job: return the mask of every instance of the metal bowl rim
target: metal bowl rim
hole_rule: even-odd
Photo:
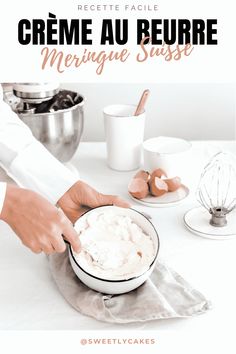
[[[53,115],[61,113],[65,113],[70,112],[76,110],[76,109],[81,107],[82,108],[84,104],[85,100],[84,96],[82,95],[80,95],[78,96],[82,98],[82,101],[79,103],[69,108],[55,111],[54,112],[50,112],[36,113],[32,115],[32,113],[21,113],[16,112],[18,115],[23,116],[33,116],[31,117],[38,116],[46,116]]]

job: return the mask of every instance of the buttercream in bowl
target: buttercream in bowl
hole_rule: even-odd
[[[89,211],[79,218],[75,225],[75,228],[79,235],[82,248],[81,252],[78,254],[74,252],[71,246],[69,246],[69,256],[72,267],[76,275],[81,281],[92,289],[103,293],[112,294],[121,294],[133,290],[145,282],[154,269],[156,262],[159,249],[159,238],[156,230],[153,224],[144,215],[137,211],[130,208],[122,208],[114,206],[102,206]]]
[[[84,220],[83,228],[79,230],[80,239],[82,247],[82,251],[78,254],[75,254],[75,257],[81,267],[88,272],[93,275],[107,279],[127,279],[141,274],[147,271],[155,255],[155,248],[152,240],[129,216],[117,215],[111,211],[107,212],[101,212],[97,212],[87,216]]]

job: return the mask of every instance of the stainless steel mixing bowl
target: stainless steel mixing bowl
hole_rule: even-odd
[[[31,130],[36,139],[40,141],[56,158],[62,162],[68,162],[77,150],[83,130],[84,122],[84,114],[83,110],[84,102],[84,98],[80,95],[81,102],[70,108],[47,113],[17,113],[20,118]]]

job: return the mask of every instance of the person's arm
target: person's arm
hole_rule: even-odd
[[[129,207],[128,203],[115,196],[101,194],[85,183],[81,181],[75,176],[61,163],[48,152],[44,146],[35,139],[29,129],[10,108],[7,104],[2,101],[0,91],[0,163],[9,175],[13,177],[19,185],[37,192],[41,194],[54,204],[58,204],[73,224],[78,219],[81,214],[87,210],[101,205],[112,204],[124,207]]]
[[[13,179],[20,185],[29,189],[25,189],[12,185],[7,185],[4,183],[0,183],[0,219],[9,224],[24,244],[37,254],[43,251],[47,254],[64,251],[65,247],[62,237],[62,235],[70,242],[75,251],[79,252],[80,248],[80,244],[78,236],[73,228],[71,222],[75,222],[82,213],[89,208],[107,204],[113,204],[125,207],[129,205],[115,196],[107,196],[98,192],[83,182],[78,181],[76,177],[44,148],[33,136],[30,130],[2,99],[2,91],[0,85],[0,164]],[[61,210],[52,205],[49,201],[60,206]],[[46,199],[37,193],[42,194]]]
[[[65,251],[65,244],[62,235],[68,240],[73,248],[76,252],[80,252],[80,243],[79,238],[71,223],[62,211],[38,194],[30,190],[24,189],[12,184],[0,183],[0,219],[7,223],[17,235],[25,246],[29,248],[36,253],[44,252],[47,254],[51,254],[55,252],[61,252]]]
[[[66,167],[50,154],[46,148],[34,138],[30,130],[11,109],[3,100],[2,88],[0,84],[0,164],[13,179],[21,186],[37,192],[41,194],[54,204],[59,200],[62,195],[78,180]]]

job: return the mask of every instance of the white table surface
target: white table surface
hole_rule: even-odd
[[[20,329],[55,330],[90,330],[131,329],[180,330],[209,331],[224,332],[231,321],[236,318],[236,254],[236,239],[221,241],[207,240],[194,235],[185,229],[183,222],[183,214],[192,207],[197,205],[193,192],[180,206],[159,209],[144,207],[130,200],[134,208],[145,211],[152,216],[152,220],[158,231],[161,243],[160,257],[213,302],[213,309],[206,314],[189,319],[162,320],[143,324],[136,323],[128,325],[115,325],[99,322],[91,318],[83,316],[71,307],[62,297],[53,281],[49,271],[46,257],[42,255],[35,255],[22,245],[18,239],[6,224],[0,221],[0,329],[16,330]],[[106,166],[104,143],[81,143],[77,152],[72,162],[79,170],[81,178],[102,192],[116,194],[128,199],[127,185],[134,172],[114,172]],[[219,146],[236,154],[236,142],[213,142],[209,144]],[[207,142],[194,142],[193,147],[196,154],[206,152]],[[194,158],[190,172],[197,178],[197,164]],[[2,180],[6,178],[2,172],[0,176]]]

